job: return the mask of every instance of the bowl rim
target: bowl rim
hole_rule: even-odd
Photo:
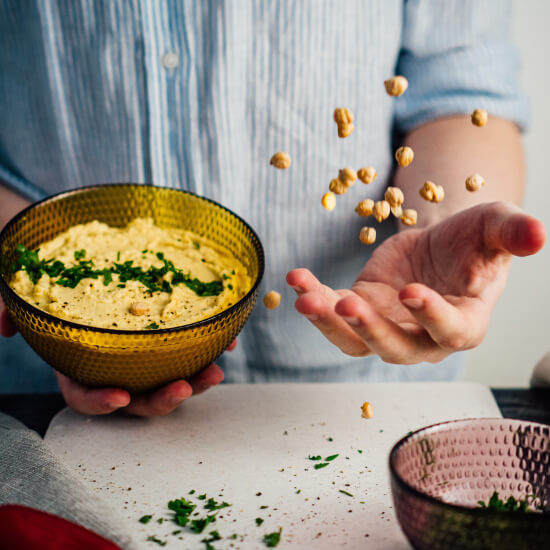
[[[542,428],[549,429],[550,425],[525,420],[501,417],[472,417],[462,419],[450,420],[432,424],[418,429],[409,433],[396,442],[393,446],[389,454],[388,460],[391,480],[395,482],[401,489],[410,493],[417,499],[421,500],[429,504],[443,507],[450,511],[459,512],[487,517],[487,514],[502,516],[503,512],[491,509],[478,507],[471,507],[459,504],[452,504],[436,498],[428,494],[417,489],[404,480],[396,470],[394,463],[399,449],[409,440],[420,433],[428,430],[437,429],[434,431],[439,431],[450,425],[457,424],[468,424],[474,422],[487,421],[496,422],[508,422]],[[530,513],[527,517],[532,518],[540,517],[548,519],[548,513]],[[526,517],[523,513],[521,516]]]
[[[195,329],[202,326],[210,324],[228,315],[235,310],[255,293],[261,283],[265,270],[265,255],[262,243],[256,231],[242,217],[223,205],[211,199],[187,190],[164,187],[149,183],[115,182],[113,183],[102,183],[66,190],[46,197],[27,206],[12,218],[8,222],[0,232],[0,244],[3,240],[6,232],[21,218],[34,208],[49,202],[54,202],[69,196],[107,187],[150,187],[156,189],[165,189],[171,192],[178,192],[193,196],[219,207],[238,219],[251,233],[258,243],[259,257],[259,265],[258,274],[250,290],[243,297],[230,307],[210,317],[193,323],[166,328],[133,330],[115,329],[86,325],[63,319],[38,308],[18,295],[10,286],[1,272],[0,275],[0,288],[8,293],[20,306],[31,310],[34,314],[44,317],[49,321],[58,323],[76,329],[102,333],[126,335],[148,335],[164,334]]]

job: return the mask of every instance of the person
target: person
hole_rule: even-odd
[[[6,0],[0,3],[0,210],[2,225],[32,200],[78,186],[103,182],[135,181],[185,189],[212,198],[238,213],[256,228],[265,247],[267,267],[263,288],[282,292],[282,306],[272,311],[256,307],[234,350],[219,359],[223,369],[211,365],[190,382],[176,381],[148,395],[132,396],[118,388],[87,389],[46,367],[17,336],[2,342],[0,374],[2,392],[52,391],[58,384],[69,406],[88,415],[123,410],[140,415],[167,414],[191,395],[225,380],[232,382],[408,380],[452,380],[461,374],[465,351],[481,343],[494,306],[504,288],[511,258],[535,253],[544,244],[544,225],[519,210],[525,180],[520,132],[527,125],[527,103],[518,86],[519,57],[509,41],[511,3],[494,0],[442,2],[435,0],[303,1],[178,2],[174,1],[50,2]],[[377,247],[363,245],[357,236],[364,221],[352,211],[361,198],[381,199],[390,182],[404,191],[406,207],[418,210],[418,226],[409,229],[392,218],[377,226]],[[379,176],[371,185],[355,184],[331,213],[321,209],[320,198],[340,167],[376,166]],[[339,140],[331,113],[341,105],[355,112],[355,132]],[[395,73],[406,76],[410,88],[399,99],[387,96],[382,82]],[[426,179],[443,185],[446,195],[441,204],[427,203],[417,193]],[[411,166],[395,170],[394,148],[405,143],[416,152]],[[281,172],[268,165],[274,151],[286,151],[294,158],[290,169]],[[478,171],[488,183],[477,193],[466,192],[464,178]],[[467,115],[478,107],[491,114],[486,128],[475,128]],[[0,323],[3,336],[13,334],[13,326],[4,310]]]

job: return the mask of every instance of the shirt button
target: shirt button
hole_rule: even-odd
[[[166,69],[171,70],[175,69],[179,64],[179,56],[177,53],[173,52],[168,52],[163,55],[162,60],[163,65]]]

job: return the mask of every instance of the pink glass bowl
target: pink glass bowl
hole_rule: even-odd
[[[403,531],[416,550],[476,550],[535,549],[550,548],[550,425],[506,419],[467,419],[438,424],[421,429],[400,440],[392,449],[389,460],[392,494],[397,517]],[[544,510],[528,512],[506,512],[480,508],[478,501],[487,502],[495,490],[503,501],[512,496],[519,500],[533,494]]]

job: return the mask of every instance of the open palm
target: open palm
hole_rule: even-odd
[[[320,283],[310,271],[296,268],[287,275],[287,281],[299,295],[296,306],[328,339],[349,355],[358,356],[377,354],[386,362],[412,364],[424,361],[438,362],[454,351],[469,349],[478,345],[485,335],[493,308],[505,285],[512,255],[524,256],[536,253],[545,241],[545,230],[541,222],[522,213],[520,209],[508,203],[489,203],[470,208],[425,229],[413,229],[401,232],[381,244],[358,276],[351,289],[335,290]]]

